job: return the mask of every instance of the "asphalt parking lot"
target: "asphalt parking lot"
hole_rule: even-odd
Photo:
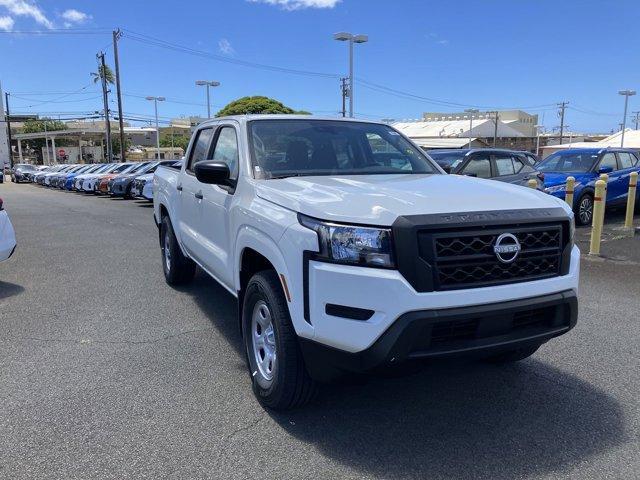
[[[235,319],[235,300],[202,273],[191,287],[175,290],[164,283],[151,204],[48,190],[33,185],[0,184],[0,195],[16,229],[18,250],[0,269],[0,478],[333,478],[507,479],[522,478],[610,479],[637,478],[640,471],[640,270],[634,261],[582,261],[579,325],[570,333],[542,347],[532,359],[507,367],[470,363],[435,363],[409,373],[327,387],[310,407],[283,414],[268,413],[255,402],[248,380]],[[640,249],[640,238],[636,237],[629,247]]]

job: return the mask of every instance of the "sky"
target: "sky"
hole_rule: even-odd
[[[343,31],[369,35],[368,43],[355,45],[355,113],[361,118],[419,119],[425,111],[455,112],[470,108],[490,109],[519,108],[540,115],[539,122],[549,129],[559,126],[556,103],[569,101],[565,123],[576,132],[611,132],[623,119],[624,98],[616,93],[622,89],[640,89],[640,57],[637,53],[640,4],[637,0],[461,0],[453,1],[407,0],[193,0],[180,2],[160,0],[97,1],[61,0],[0,0],[0,81],[4,90],[9,92],[12,112],[72,116],[102,109],[99,86],[92,83],[90,73],[97,70],[96,52],[104,50],[108,64],[113,65],[111,31],[119,27],[124,33],[119,43],[124,111],[131,118],[145,119],[153,117],[153,105],[144,96],[164,96],[167,100],[159,104],[160,120],[189,115],[206,115],[205,88],[195,86],[195,80],[218,80],[222,85],[212,90],[212,108],[214,112],[234,99],[249,95],[267,95],[295,109],[304,109],[318,115],[336,115],[341,106],[339,78],[348,72],[348,44],[333,40],[333,33]],[[629,112],[640,110],[640,96],[630,97]],[[111,109],[115,109],[115,93],[111,94]]]

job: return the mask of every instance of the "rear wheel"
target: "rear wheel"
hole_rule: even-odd
[[[169,217],[165,215],[162,219],[161,228],[161,245],[163,269],[166,282],[171,285],[178,285],[188,283],[194,278],[196,266],[192,260],[184,256],[176,239]]]
[[[276,272],[272,270],[258,272],[249,281],[244,298],[242,313],[243,339],[254,393],[263,406],[276,410],[285,410],[304,405],[312,399],[317,390],[317,385],[308,374],[290,317],[288,307]]]
[[[523,360],[531,356],[539,349],[540,345],[536,345],[529,347],[525,347],[509,351],[493,356],[486,358],[485,361],[492,363],[498,364],[505,363],[511,363]]]
[[[575,220],[578,225],[588,225],[592,223],[593,218],[594,198],[592,193],[586,192],[581,195],[578,202],[576,207],[576,211]]]

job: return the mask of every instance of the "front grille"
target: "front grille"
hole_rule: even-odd
[[[437,323],[433,326],[431,336],[431,344],[438,343],[445,343],[458,340],[472,339],[475,338],[478,326],[478,320],[472,320],[457,322],[443,322]]]
[[[521,227],[496,227],[484,229],[477,228],[459,231],[429,232],[418,232],[419,240],[420,256],[432,266],[433,283],[436,290],[446,290],[486,286],[545,278],[560,275],[564,244],[562,224],[544,224]],[[518,239],[521,249],[515,261],[508,263],[501,262],[493,250],[497,239],[502,233],[511,233]]]

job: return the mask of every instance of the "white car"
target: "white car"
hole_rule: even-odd
[[[448,175],[416,145],[386,123],[285,115],[249,115],[204,121],[196,128],[182,169],[158,168],[154,177],[154,208],[166,282],[172,285],[192,281],[198,265],[238,299],[240,328],[253,389],[261,404],[273,409],[287,409],[306,403],[312,396],[318,383],[351,371],[364,372],[414,359],[459,356],[480,356],[494,362],[512,362],[528,358],[544,343],[571,330],[576,325],[580,252],[574,244],[574,214],[564,201],[531,188],[466,176]]]
[[[4,210],[2,198],[0,200],[0,261],[7,260],[13,253],[16,247],[16,242],[15,233],[7,212]]]

